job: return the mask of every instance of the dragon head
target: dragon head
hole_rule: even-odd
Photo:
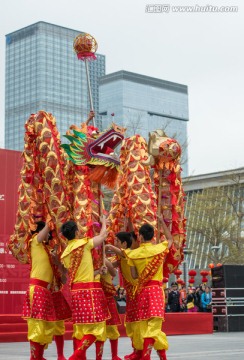
[[[69,130],[65,136],[71,143],[61,145],[69,156],[69,160],[73,162],[76,165],[88,166],[91,168],[90,175],[90,179],[113,188],[115,178],[117,175],[120,163],[119,158],[114,151],[117,146],[121,143],[124,138],[124,134],[126,130],[113,123],[112,124],[110,129],[102,133],[98,133],[97,129],[83,123],[81,128],[72,125],[69,129],[73,130],[73,135]]]
[[[181,148],[178,142],[174,139],[169,138],[162,129],[153,131],[149,134],[148,151],[149,155],[147,160],[143,162],[146,165],[153,165],[158,164],[160,167],[166,165],[164,164],[172,165],[174,161],[179,160],[181,155]]]

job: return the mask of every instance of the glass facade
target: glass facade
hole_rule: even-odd
[[[5,149],[23,150],[24,128],[24,123],[31,113],[35,113],[40,110],[50,112],[55,116],[60,134],[64,134],[71,124],[78,124],[85,120],[90,109],[88,96],[86,75],[84,62],[78,60],[73,48],[73,39],[82,32],[43,22],[40,22],[6,35],[6,57],[5,114]],[[98,77],[105,75],[105,56],[97,53],[97,60],[89,62],[91,86],[95,111],[98,115],[99,103]],[[101,115],[96,117],[96,126],[101,127]]]
[[[187,177],[188,171],[187,138],[187,123],[189,119],[188,108],[188,95],[187,86],[124,71],[119,71],[100,78],[99,83],[100,83],[99,90],[100,96],[99,113],[106,116],[103,121],[103,128],[107,128],[111,120],[110,114],[114,113],[113,121],[118,124],[127,128],[127,137],[138,133],[148,140],[148,133],[157,129],[164,129],[167,135],[177,139],[182,146],[183,150],[182,163],[183,175]]]
[[[185,259],[191,269],[206,269],[209,263],[214,261],[215,265],[219,262],[223,262],[216,259],[226,258],[228,261],[228,240],[230,245],[234,239],[233,245],[236,245],[239,237],[240,241],[240,249],[244,248],[244,168],[241,168],[217,173],[213,173],[193,176],[184,179],[184,188],[186,193],[185,216],[187,219],[187,248],[191,250],[191,254],[185,255]],[[199,194],[203,194],[204,198],[199,201]]]

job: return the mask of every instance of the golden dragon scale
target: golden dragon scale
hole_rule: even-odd
[[[136,234],[138,234],[138,231],[141,225],[148,223],[155,227],[156,225],[156,212],[157,208],[156,203],[156,197],[152,187],[152,183],[150,178],[149,167],[144,165],[143,162],[148,155],[147,150],[147,144],[144,138],[136,134],[135,136],[125,139],[122,144],[120,157],[121,169],[121,173],[118,179],[117,190],[116,190],[113,198],[109,215],[110,229],[108,241],[113,242],[115,234],[120,231],[126,231],[127,228],[130,228],[130,221]]]
[[[21,171],[21,180],[19,188],[19,200],[16,223],[13,234],[11,235],[8,246],[14,256],[22,263],[27,263],[29,262],[27,245],[31,237],[31,230],[35,230],[35,223],[40,220],[48,221],[53,234],[54,242],[64,246],[64,241],[59,235],[60,227],[63,222],[70,218],[70,204],[67,195],[67,187],[64,169],[65,163],[63,151],[60,148],[60,141],[55,119],[52,115],[41,110],[37,114],[30,116],[25,125],[25,144],[23,154],[23,165]]]

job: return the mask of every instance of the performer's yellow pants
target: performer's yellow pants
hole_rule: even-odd
[[[152,338],[155,340],[154,347],[155,350],[164,350],[162,349],[168,350],[168,343],[166,335],[162,330],[162,325],[163,319],[154,317],[148,320],[143,320],[136,322],[126,323],[126,330],[127,336],[131,338],[134,346],[137,350],[143,350],[143,346],[144,338]]]
[[[106,322],[104,321],[102,322],[91,324],[74,324],[73,327],[73,334],[72,336],[77,339],[81,340],[85,334],[86,335],[91,334],[95,336],[97,341],[106,341]]]
[[[30,318],[28,320],[27,318],[28,331],[28,335],[27,337],[29,341],[31,341],[39,343],[43,345],[45,344],[47,345],[51,343],[54,335],[63,335],[65,332],[65,327],[64,322],[63,320],[50,322],[50,321],[41,320]],[[30,286],[30,301],[32,305],[32,303],[34,291],[34,286]]]
[[[106,328],[106,335],[108,339],[112,340],[116,340],[120,337],[120,333],[119,333],[117,325],[107,325]]]
[[[59,321],[50,322],[42,320],[38,320],[34,319],[30,318],[32,319],[27,319],[28,329],[28,340],[42,344],[42,345],[51,343],[54,335],[63,335],[65,332],[65,327],[64,322],[63,320]]]

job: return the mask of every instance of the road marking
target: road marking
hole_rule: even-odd
[[[179,353],[174,353],[166,356],[170,359],[176,358],[178,359],[182,359],[194,357],[197,355],[198,359],[200,357],[212,356],[216,357],[216,355],[221,355],[221,357],[228,356],[228,357],[234,355],[240,354],[244,354],[244,347],[243,349],[239,349],[219,350],[208,350],[195,352]],[[154,358],[156,359],[158,357],[153,357],[154,360]]]

